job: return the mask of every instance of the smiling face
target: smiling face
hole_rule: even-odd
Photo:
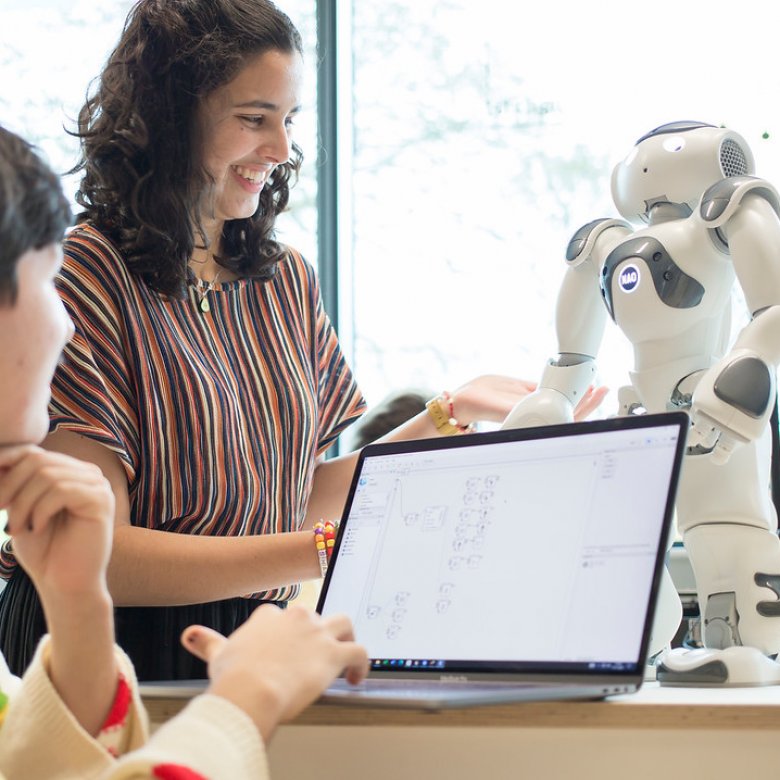
[[[300,54],[272,50],[253,58],[233,80],[213,91],[201,103],[198,114],[203,142],[203,161],[206,169],[215,181],[213,212],[201,215],[207,230],[213,237],[221,232],[221,226],[225,221],[252,217],[258,208],[259,194],[276,166],[286,163],[290,159],[292,122],[298,110],[303,68]]]
[[[39,249],[30,249],[17,262],[17,294],[14,303],[0,303],[0,330],[3,340],[3,347],[0,351],[0,446],[4,445],[40,442],[48,432],[48,407],[51,381],[63,348],[73,336],[73,325],[54,286],[54,278],[62,263],[62,250],[58,243]]]

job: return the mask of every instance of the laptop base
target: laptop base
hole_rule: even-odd
[[[408,680],[386,680],[368,679],[358,686],[354,686],[341,679],[335,681],[322,695],[318,703],[346,706],[353,705],[365,707],[399,708],[434,710],[505,704],[509,703],[563,700],[598,700],[617,693],[630,693],[636,689],[631,686],[621,686],[620,690],[601,687],[588,688],[581,685],[574,686],[534,683],[480,683],[470,682],[468,686],[458,683],[428,681],[412,682]]]

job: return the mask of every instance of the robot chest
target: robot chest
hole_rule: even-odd
[[[612,319],[617,320],[618,311],[641,303],[644,309],[651,301],[660,313],[695,308],[701,303],[705,290],[701,283],[683,271],[663,244],[655,238],[646,236],[627,240],[616,247],[607,257],[601,270],[600,283],[602,296]]]

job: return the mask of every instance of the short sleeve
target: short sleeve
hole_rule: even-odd
[[[311,296],[313,300],[316,353],[318,376],[317,399],[318,403],[319,425],[317,447],[317,455],[328,449],[341,433],[366,411],[366,403],[343,353],[335,330],[330,319],[325,310],[316,277],[310,269]]]
[[[62,360],[53,380],[50,408],[50,431],[68,430],[96,441],[116,453],[124,467],[131,485],[135,477],[139,458],[138,421],[134,412],[126,351],[126,336],[121,327],[119,308],[115,302],[125,282],[119,268],[120,262],[103,243],[85,233],[73,233],[64,242],[65,260],[57,282],[58,290],[75,327],[74,338],[64,351]]]

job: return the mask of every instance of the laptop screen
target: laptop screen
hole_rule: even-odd
[[[345,613],[352,619],[357,640],[367,647],[373,669],[515,672],[560,671],[633,672],[644,663],[653,602],[662,564],[687,421],[684,414],[654,415],[371,446],[365,448],[358,462],[330,568],[317,607],[322,614]]]

